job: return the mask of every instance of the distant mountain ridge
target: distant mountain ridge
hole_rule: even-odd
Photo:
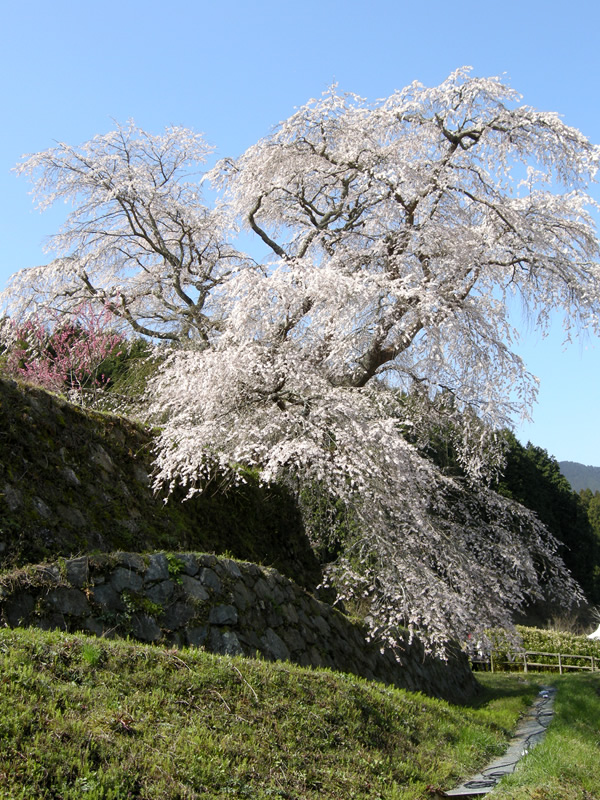
[[[593,492],[600,491],[600,467],[585,465],[577,462],[567,461],[559,461],[559,465],[561,472],[571,485],[574,491],[579,492],[580,490],[589,488]]]

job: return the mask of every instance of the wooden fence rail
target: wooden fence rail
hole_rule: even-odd
[[[526,673],[532,668],[538,671],[546,671],[557,670],[561,674],[566,671],[573,670],[589,671],[594,672],[598,670],[598,657],[576,654],[565,654],[531,651],[525,651],[516,653],[503,654],[503,658],[495,657],[493,652],[488,660],[472,660],[472,665],[478,665],[493,672],[498,671],[505,671],[506,666],[515,669],[522,670]],[[544,663],[530,659],[540,657],[555,659],[555,663]],[[578,664],[568,663],[572,660],[588,661],[589,664]]]

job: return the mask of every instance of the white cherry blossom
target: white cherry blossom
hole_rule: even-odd
[[[500,429],[531,409],[538,385],[514,349],[519,335],[509,322],[509,306],[517,299],[534,324],[546,331],[552,310],[562,309],[567,330],[600,330],[599,245],[587,189],[597,170],[600,150],[558,116],[521,105],[519,95],[496,78],[476,78],[463,68],[433,89],[415,83],[374,104],[332,87],[321,99],[310,101],[238,158],[219,161],[204,177],[220,193],[213,209],[204,206],[190,172],[209,152],[199,136],[178,128],[153,137],[129,125],[76,149],[62,145],[27,159],[19,169],[33,176],[44,203],[70,198],[79,203],[53,244],[62,255],[51,264],[17,273],[3,297],[8,313],[19,316],[46,306],[68,310],[86,296],[102,303],[135,331],[173,343],[159,374],[151,384],[152,414],[160,422],[155,485],[184,485],[192,496],[214,479],[240,481],[250,468],[264,481],[284,480],[295,489],[310,485],[343,502],[353,520],[328,571],[342,597],[359,595],[369,604],[372,635],[392,639],[398,623],[425,634],[436,648],[449,638],[479,640],[488,625],[509,626],[515,609],[545,594],[566,605],[581,596],[557,554],[555,541],[532,513],[490,491],[487,481],[502,462]],[[445,474],[428,456],[427,443],[441,432],[453,445],[463,476]],[[243,254],[234,246],[237,228],[245,228],[266,256]],[[310,530],[312,537],[327,537],[328,531]]]

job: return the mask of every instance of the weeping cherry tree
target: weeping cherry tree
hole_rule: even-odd
[[[415,83],[374,104],[332,88],[320,99],[309,102],[238,158],[222,160],[193,184],[190,174],[209,152],[199,136],[178,128],[154,138],[131,125],[74,149],[64,144],[26,159],[18,169],[32,176],[38,193],[48,204],[61,197],[76,200],[76,208],[52,244],[60,256],[50,264],[17,272],[3,296],[8,312],[19,317],[47,307],[67,312],[84,298],[102,304],[136,332],[171,343],[161,370],[149,387],[152,414],[162,426],[157,446],[156,486],[183,486],[194,496],[216,477],[240,482],[251,469],[265,482],[285,481],[299,492],[307,486],[342,502],[352,519],[327,573],[342,598],[356,597],[366,604],[373,636],[393,642],[398,626],[408,626],[439,648],[450,638],[480,639],[488,626],[510,626],[514,611],[543,596],[568,605],[582,596],[558,556],[556,543],[534,514],[489,490],[489,481],[503,462],[501,429],[532,408],[537,383],[515,351],[518,332],[510,323],[510,309],[516,301],[540,329],[547,330],[550,310],[561,309],[568,330],[600,330],[599,246],[587,188],[597,169],[600,150],[556,115],[521,106],[519,95],[496,78],[480,79],[461,68],[435,89]],[[449,475],[427,455],[427,445],[440,429],[452,445],[460,469]],[[236,248],[236,232],[243,226],[258,242],[251,256]],[[201,203],[201,182],[209,180],[220,198],[210,210]]]

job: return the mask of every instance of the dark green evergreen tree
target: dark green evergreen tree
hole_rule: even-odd
[[[592,492],[590,488],[581,490],[579,494],[587,513],[589,522],[595,535],[596,535],[600,541],[600,491]]]
[[[506,432],[508,447],[506,463],[503,475],[496,488],[501,493],[516,500],[534,511],[560,542],[562,558],[574,577],[581,585],[589,601],[594,604],[600,603],[600,538],[595,533],[583,498],[572,490],[570,484],[562,474],[557,460],[548,454],[546,450],[529,443],[524,448],[511,433]],[[597,509],[600,534],[600,494]]]

